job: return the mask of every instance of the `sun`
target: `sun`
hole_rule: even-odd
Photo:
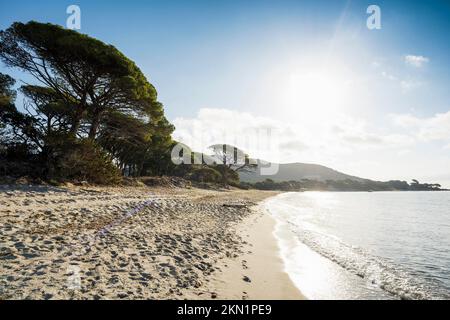
[[[341,111],[345,103],[348,89],[348,81],[336,74],[324,71],[310,71],[308,72],[291,74],[288,78],[285,87],[285,104],[288,114],[295,115],[300,115],[304,117],[320,117],[331,116]]]

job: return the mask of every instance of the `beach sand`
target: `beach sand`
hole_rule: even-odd
[[[229,191],[218,191],[199,189],[148,187],[80,187],[20,186],[0,186],[0,299],[264,299],[302,299],[301,295],[284,272],[278,253],[277,244],[272,234],[274,221],[259,209],[257,203],[277,193],[273,192],[235,190]]]
[[[220,293],[219,297],[225,299],[239,299],[262,300],[266,299],[281,300],[303,300],[305,298],[295,286],[284,269],[283,263],[279,254],[279,250],[277,242],[273,234],[275,223],[274,219],[269,216],[262,207],[258,206],[253,209],[255,213],[245,218],[243,222],[238,225],[237,232],[245,241],[243,252],[240,256],[234,259],[226,259],[221,261],[222,268],[223,272],[218,273],[212,282],[218,293]]]

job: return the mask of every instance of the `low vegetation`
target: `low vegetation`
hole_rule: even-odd
[[[244,188],[252,188],[262,190],[298,191],[433,191],[442,190],[441,185],[437,184],[420,183],[415,179],[410,183],[403,181],[395,180],[384,182],[369,180],[364,180],[360,181],[348,179],[344,180],[333,180],[321,181],[305,179],[298,181],[293,181],[275,182],[269,178],[262,182],[250,183],[241,182],[241,186]]]

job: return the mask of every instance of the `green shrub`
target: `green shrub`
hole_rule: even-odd
[[[81,140],[70,143],[70,148],[65,145],[63,154],[58,157],[56,164],[55,173],[57,178],[61,179],[85,181],[97,184],[118,184],[121,180],[121,172],[113,163],[109,155],[92,141],[85,139],[87,140]]]
[[[188,179],[199,182],[207,182],[216,183],[220,181],[221,179],[221,174],[216,170],[210,167],[203,166],[205,167],[195,168],[188,174]]]

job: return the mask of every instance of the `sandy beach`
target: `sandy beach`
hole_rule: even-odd
[[[92,187],[8,186],[0,186],[0,299],[303,299],[301,293],[296,289],[283,269],[273,231],[274,221],[257,206],[263,200],[276,194],[275,192],[230,190],[208,190],[192,188],[133,187],[107,188]]]
[[[226,259],[221,261],[222,270],[213,281],[216,289],[224,299],[255,299],[262,300],[266,299],[285,300],[296,300],[305,298],[290,280],[288,275],[284,270],[283,263],[279,255],[279,250],[277,242],[273,234],[273,230],[275,226],[275,220],[269,216],[261,206],[252,207],[255,213],[247,217],[237,226],[237,232],[244,240],[244,247],[243,252],[237,259]]]

